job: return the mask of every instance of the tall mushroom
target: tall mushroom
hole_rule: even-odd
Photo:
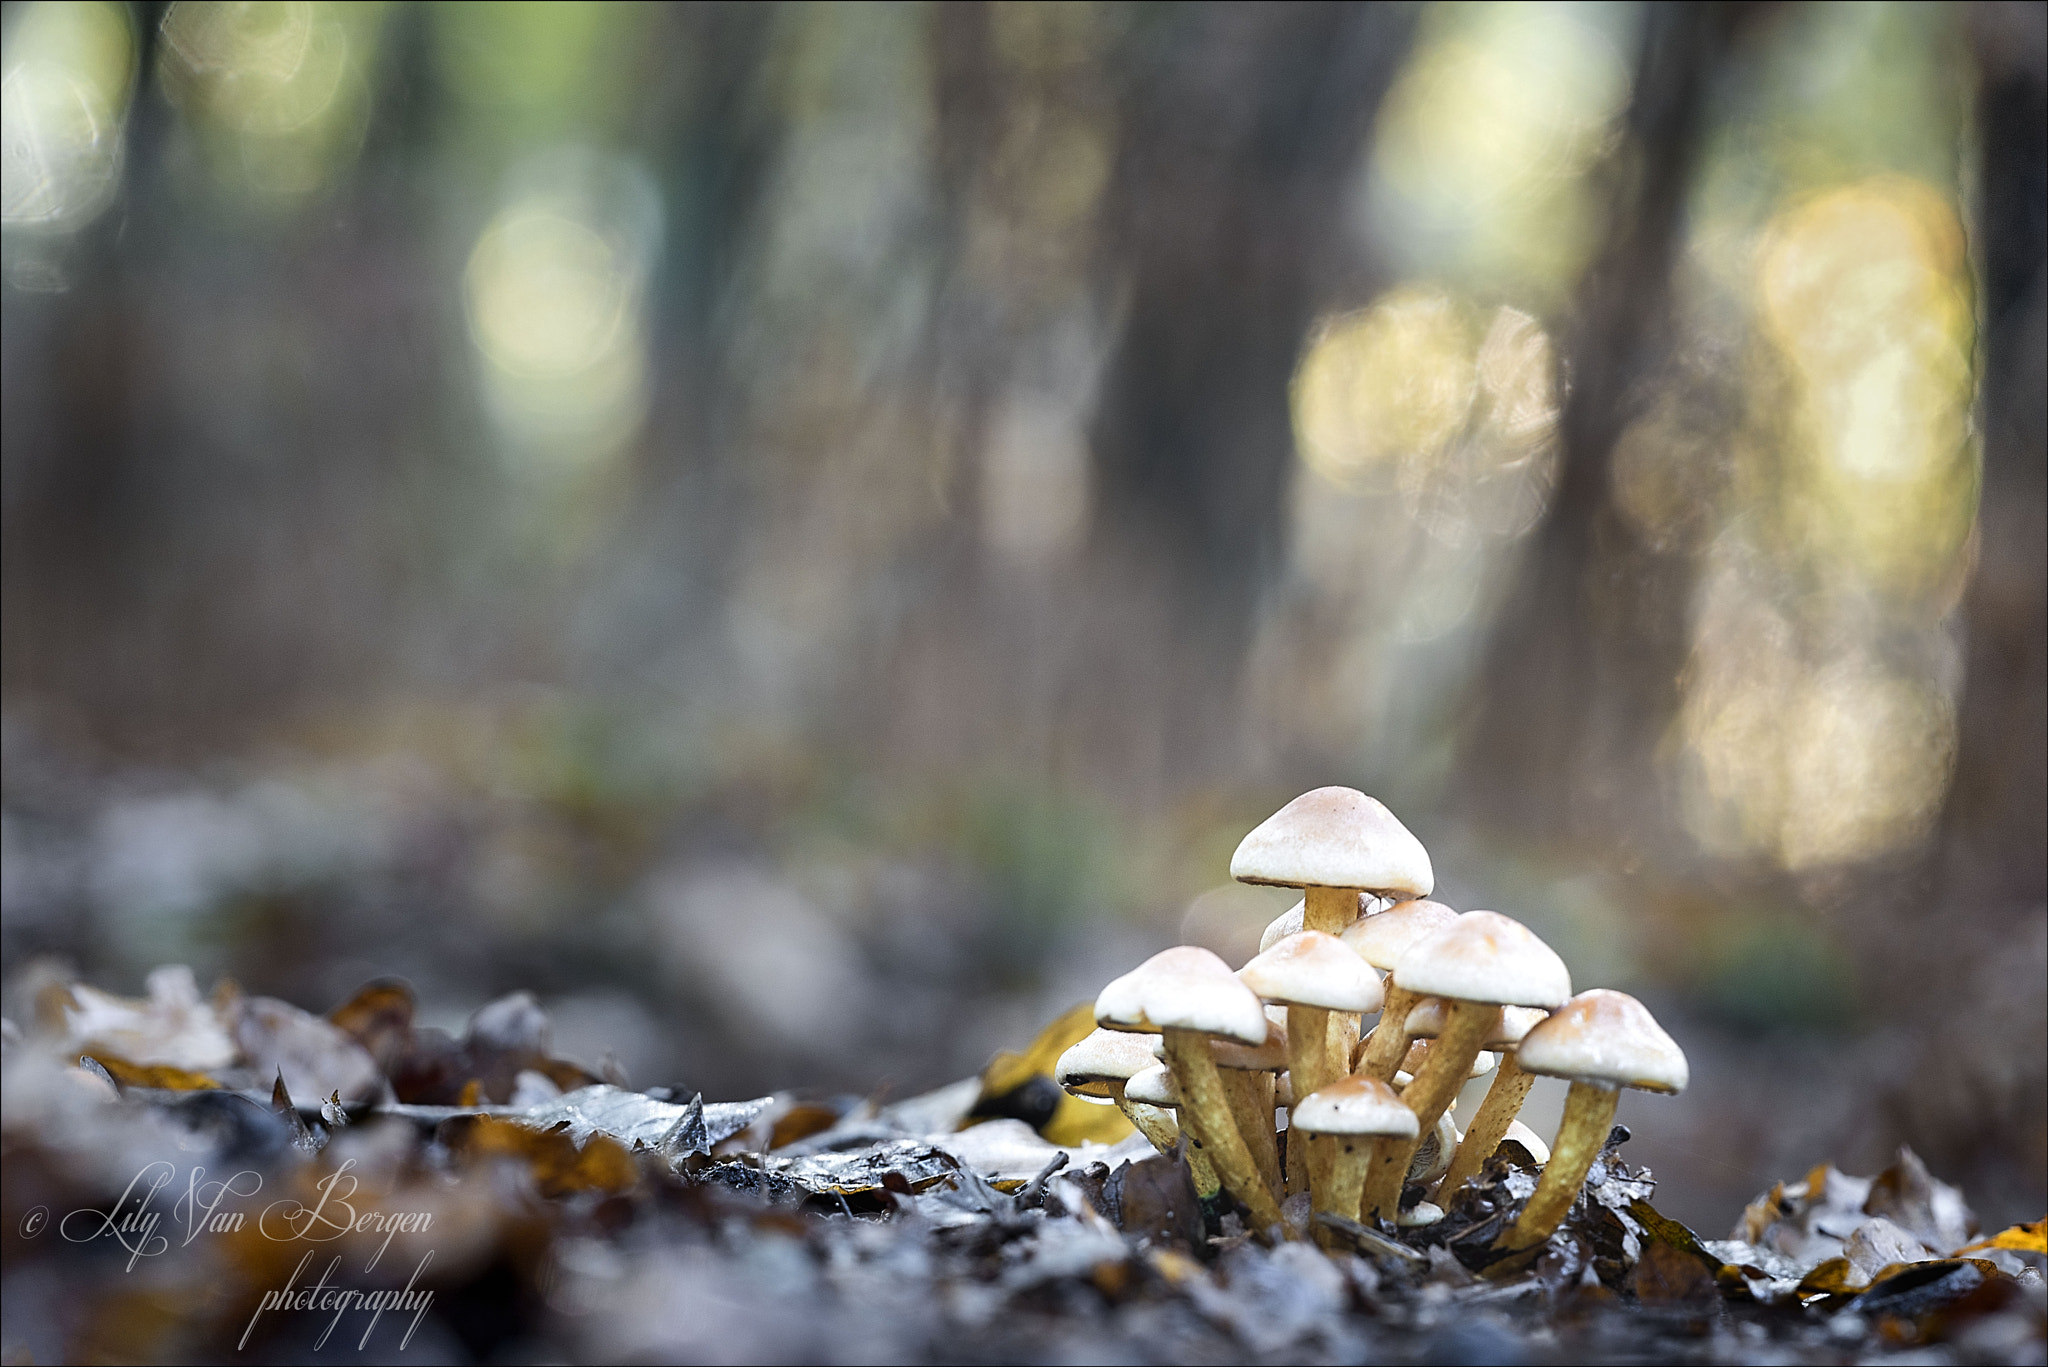
[[[1354,1074],[1333,1083],[1302,1099],[1290,1118],[1291,1131],[1327,1154],[1315,1165],[1330,1174],[1312,1196],[1315,1211],[1356,1219],[1366,1178],[1381,1149],[1401,1147],[1401,1141],[1412,1140],[1417,1132],[1414,1115],[1384,1082]],[[1318,1241],[1328,1243],[1328,1235],[1319,1230]]]
[[[1408,947],[1394,969],[1394,981],[1421,995],[1442,997],[1450,1008],[1442,1032],[1433,1043],[1426,1063],[1402,1095],[1424,1130],[1435,1124],[1469,1076],[1469,1069],[1498,1020],[1500,1005],[1556,1007],[1570,996],[1569,972],[1561,959],[1527,928],[1498,912],[1476,911],[1461,915],[1447,928]],[[1399,1192],[1368,1188],[1367,1201],[1382,1208],[1398,1199]]]
[[[1500,1067],[1479,1109],[1475,1112],[1440,1188],[1447,1198],[1478,1171],[1506,1136],[1533,1084],[1534,1076],[1519,1066],[1516,1051],[1522,1038],[1546,1016],[1543,1010],[1505,1006],[1487,1047],[1501,1052]]]
[[[1677,1094],[1690,1078],[1684,1053],[1635,998],[1617,991],[1595,989],[1573,997],[1548,1019],[1532,1028],[1517,1048],[1519,1066],[1528,1073],[1570,1079],[1571,1085],[1550,1160],[1516,1223],[1496,1241],[1495,1248],[1512,1251],[1532,1248],[1545,1242],[1562,1221],[1608,1135],[1622,1087]]]
[[[1232,858],[1231,873],[1238,881],[1302,888],[1304,893],[1304,928],[1336,934],[1360,916],[1360,892],[1422,898],[1433,888],[1433,874],[1427,852],[1420,843],[1380,802],[1352,788],[1326,787],[1300,795],[1245,836]]]
[[[1349,1073],[1349,1056],[1332,1057],[1329,1019],[1332,1012],[1369,1013],[1379,1009],[1383,994],[1378,974],[1334,936],[1319,931],[1305,931],[1283,938],[1239,969],[1238,977],[1265,1001],[1287,1008],[1288,1069],[1297,1095],[1316,1092]],[[1305,1164],[1312,1191],[1321,1174],[1315,1164]],[[1290,1169],[1297,1169],[1296,1159],[1290,1155]]]
[[[1385,911],[1354,922],[1340,937],[1358,956],[1381,972],[1390,972],[1410,945],[1453,924],[1459,913],[1439,902],[1418,899],[1402,902]],[[1408,1015],[1422,998],[1391,979],[1384,984],[1385,998],[1379,1025],[1369,1038],[1357,1070],[1389,1083],[1410,1043],[1404,1027]]]
[[[1166,1061],[1183,1095],[1182,1123],[1192,1142],[1200,1147],[1226,1188],[1248,1209],[1257,1231],[1284,1226],[1274,1192],[1264,1182],[1231,1113],[1230,1104],[1208,1042],[1213,1036],[1257,1047],[1266,1041],[1270,1026],[1258,997],[1212,952],[1192,945],[1165,950],[1105,987],[1096,1002],[1097,1022],[1110,1029],[1163,1034]]]
[[[1317,789],[1297,797],[1245,836],[1232,857],[1231,874],[1240,881],[1301,888],[1304,896],[1302,928],[1336,935],[1361,916],[1364,896],[1401,898],[1426,896],[1435,881],[1426,849],[1381,802],[1356,790],[1335,786]],[[1331,1016],[1332,1052],[1347,1060],[1357,1037],[1358,1021],[1347,1012]]]

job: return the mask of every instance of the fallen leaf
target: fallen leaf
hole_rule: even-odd
[[[378,979],[367,984],[329,1015],[329,1020],[361,1045],[387,1074],[391,1072],[406,1050],[416,1009],[414,994],[407,984],[397,979]]]
[[[120,1088],[139,1087],[173,1091],[194,1091],[220,1088],[222,1084],[209,1075],[163,1064],[136,1064],[107,1051],[99,1051],[90,1056]]]
[[[1956,1250],[1958,1254],[1987,1249],[2002,1249],[2048,1255],[2048,1218],[2028,1224],[2016,1224],[1990,1237],[1976,1241]]]
[[[508,1158],[518,1160],[533,1178],[539,1194],[550,1198],[585,1191],[623,1192],[639,1183],[639,1168],[623,1145],[601,1135],[593,1136],[580,1146],[564,1131],[540,1131],[528,1125],[493,1116],[457,1116],[443,1123],[436,1136],[451,1152],[468,1161]]]
[[[39,1014],[55,1017],[75,1047],[109,1053],[138,1065],[161,1065],[201,1073],[226,1067],[236,1060],[237,1042],[211,1005],[200,997],[192,970],[182,964],[153,969],[146,980],[148,996],[140,1000],[119,997],[81,983],[51,985],[39,1003]]]
[[[1656,1239],[1646,1244],[1629,1277],[1629,1286],[1640,1303],[1663,1306],[1678,1306],[1712,1304],[1720,1299],[1721,1291],[1716,1275],[1701,1258],[1675,1244]]]
[[[230,1028],[246,1062],[261,1078],[280,1072],[292,1094],[313,1103],[337,1091],[347,1104],[377,1099],[387,1090],[383,1072],[362,1045],[332,1022],[276,998],[240,997],[231,1008]]]

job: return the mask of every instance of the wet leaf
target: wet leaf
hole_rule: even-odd
[[[232,1006],[229,1024],[243,1057],[260,1078],[280,1073],[293,1094],[314,1103],[336,1091],[348,1104],[380,1098],[386,1089],[384,1075],[370,1054],[346,1032],[328,1020],[272,997],[241,997]]]
[[[1957,1188],[1932,1177],[1922,1160],[1910,1148],[1901,1146],[1895,1161],[1873,1179],[1861,1210],[1868,1215],[1885,1217],[1931,1248],[1944,1253],[1954,1251],[1976,1231],[1976,1221]]]
[[[773,1096],[737,1103],[702,1103],[700,1098],[690,1106],[661,1101],[647,1095],[607,1084],[597,1084],[577,1089],[516,1117],[518,1123],[543,1129],[563,1126],[577,1145],[602,1135],[632,1149],[659,1149],[693,1107],[701,1109],[702,1145],[705,1150],[742,1131],[775,1103]]]

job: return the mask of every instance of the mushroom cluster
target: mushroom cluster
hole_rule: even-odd
[[[1258,954],[1237,970],[1200,946],[1169,948],[1103,988],[1095,1007],[1097,1030],[1060,1059],[1058,1081],[1070,1090],[1113,1099],[1162,1153],[1184,1155],[1199,1196],[1211,1204],[1226,1190],[1268,1241],[1303,1238],[1310,1221],[1282,1216],[1293,1197],[1317,1214],[1389,1228],[1430,1223],[1505,1141],[1516,1140],[1543,1169],[1534,1193],[1495,1246],[1507,1254],[1543,1245],[1562,1222],[1609,1132],[1621,1087],[1676,1093],[1688,1082],[1685,1055],[1634,997],[1601,988],[1574,995],[1567,965],[1525,925],[1491,910],[1461,913],[1428,898],[1435,881],[1427,850],[1380,802],[1351,788],[1325,787],[1296,798],[1244,837],[1230,865],[1239,881],[1301,888],[1304,899],[1267,928]],[[1515,1118],[1537,1075],[1571,1082],[1561,1127],[1549,1148]],[[1452,1112],[1463,1085],[1492,1073],[1485,1099],[1462,1126]],[[1331,1239],[1330,1221],[1313,1222],[1318,1239]],[[1148,1048],[1130,1034],[1156,1035]]]

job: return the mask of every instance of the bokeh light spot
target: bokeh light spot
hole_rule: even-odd
[[[122,155],[122,129],[132,78],[134,43],[124,7],[103,3],[57,3],[41,0],[20,16],[8,37],[0,83],[0,222],[9,230],[31,228],[49,232],[70,232],[92,220],[112,199],[118,187]]]

